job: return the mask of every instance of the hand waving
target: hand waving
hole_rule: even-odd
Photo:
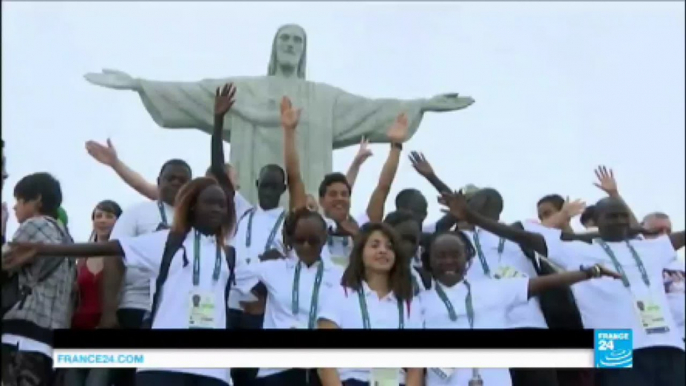
[[[28,263],[36,256],[37,252],[36,246],[28,243],[9,243],[10,248],[7,253],[3,253],[2,260],[2,270],[6,271],[15,269],[23,265]]]
[[[467,201],[461,190],[460,191],[451,193],[449,192],[443,192],[441,196],[439,197],[438,202],[442,205],[447,207],[450,214],[457,219],[463,221],[467,220],[468,212],[468,206]]]
[[[363,137],[361,140],[358,151],[354,159],[360,163],[361,163],[367,160],[367,159],[373,155],[372,151],[368,147],[369,142],[367,138]]]
[[[388,140],[392,143],[403,143],[407,138],[409,125],[407,115],[403,112],[397,116],[395,121],[387,131],[387,136]]]
[[[570,219],[582,214],[586,207],[586,203],[579,199],[572,201],[569,200],[568,196],[562,208],[562,210]]]
[[[611,196],[618,194],[618,190],[617,183],[614,176],[613,171],[604,166],[600,166],[595,170],[595,174],[598,180],[598,183],[594,183],[595,186],[604,191]]]
[[[218,87],[216,91],[214,113],[216,117],[223,117],[231,108],[235,102],[235,97],[236,89],[233,83],[228,83],[222,87]]]
[[[424,177],[428,177],[434,175],[434,171],[433,171],[432,167],[423,154],[415,151],[413,151],[409,156],[409,158],[413,168],[421,175]]]
[[[291,101],[286,95],[282,99],[280,107],[281,115],[281,123],[283,128],[288,131],[294,131],[298,124],[300,117],[302,109],[294,109]]]
[[[107,139],[107,147],[101,144],[94,141],[86,141],[86,149],[89,155],[101,163],[108,166],[112,167],[118,160],[117,152],[110,139]]]

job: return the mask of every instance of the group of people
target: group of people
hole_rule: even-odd
[[[357,172],[370,154],[364,141],[348,173],[327,174],[314,198],[302,182],[296,136],[300,113],[285,96],[280,105],[285,165],[264,165],[257,181],[258,202],[252,204],[241,196],[234,169],[224,161],[222,134],[225,116],[235,101],[235,88],[230,83],[216,91],[210,165],[205,176],[194,178],[188,163],[175,158],[162,165],[156,185],[147,181],[118,158],[114,146],[89,142],[86,148],[95,159],[108,166],[147,199],[123,211],[114,201],[103,201],[93,209],[93,235],[87,243],[74,243],[68,233],[66,216],[60,214],[62,197],[59,182],[47,172],[24,176],[14,188],[15,214],[20,226],[2,252],[3,287],[17,276],[20,288],[32,287],[6,310],[3,296],[2,358],[2,385],[48,385],[55,381],[70,386],[147,385],[239,386],[306,385],[341,386],[380,385],[475,386],[542,385],[653,386],[684,384],[684,265],[675,252],[684,246],[684,232],[672,232],[669,216],[653,212],[640,224],[618,192],[612,171],[602,167],[597,170],[598,186],[609,194],[591,207],[552,194],[538,201],[539,220],[504,224],[500,219],[504,200],[496,189],[467,185],[458,191],[443,183],[422,153],[411,152],[408,157],[415,170],[434,186],[446,213],[437,223],[427,224],[427,197],[417,189],[405,189],[396,196],[394,212],[383,213],[408,134],[407,117],[401,113],[388,131],[389,152],[364,213],[351,217],[350,202]],[[417,368],[397,369],[228,369],[211,369],[69,370],[57,378],[51,366],[51,330],[70,327],[76,329],[113,328],[136,329],[443,329],[448,340],[452,329],[620,329],[632,329],[635,349],[633,370],[606,370]],[[569,221],[579,215],[588,232],[574,233]],[[3,239],[6,215],[3,209]]]

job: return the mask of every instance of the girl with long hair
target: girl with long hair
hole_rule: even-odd
[[[171,232],[183,238],[182,245],[172,259],[167,280],[161,288],[159,305],[152,321],[152,329],[185,329],[189,328],[226,329],[226,301],[225,296],[229,275],[224,246],[235,222],[231,193],[214,178],[201,177],[193,180],[182,187],[176,200],[174,219],[171,229],[129,238],[71,245],[19,243],[13,244],[4,269],[12,268],[29,262],[40,256],[72,256],[76,257],[101,256],[111,259],[118,259],[119,263],[128,267],[135,267],[149,274],[152,281],[157,277],[166,243]],[[141,369],[136,375],[136,383],[150,386],[171,384],[188,380],[197,385],[230,385],[230,369],[191,369],[149,370]],[[200,299],[200,307],[188,309],[192,299]]]
[[[378,223],[368,223],[362,227],[356,237],[348,266],[345,271],[340,285],[332,288],[327,295],[327,302],[321,305],[317,319],[319,329],[415,329],[422,328],[423,324],[420,307],[414,295],[411,277],[409,258],[395,231],[386,224]],[[394,371],[371,369],[318,369],[322,385],[360,386],[380,382],[411,386],[420,385],[422,381],[422,369],[398,369]]]

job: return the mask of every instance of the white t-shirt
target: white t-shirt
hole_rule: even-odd
[[[686,270],[684,260],[676,259],[663,271],[663,275],[665,290],[672,314],[683,338],[686,332],[685,319],[685,282]]]
[[[157,231],[163,222],[158,201],[147,201],[135,205],[123,211],[115,224],[111,234],[111,239],[116,240],[149,234]],[[123,280],[119,308],[129,308],[149,311],[151,306],[151,294],[154,290],[154,281],[150,282],[150,277],[135,267],[127,268]],[[167,226],[172,224],[174,213],[174,208],[166,204],[162,204],[167,221]]]
[[[326,296],[326,302],[319,308],[318,320],[324,319],[332,322],[342,329],[360,329],[364,328],[358,293],[353,289],[338,285],[330,289]],[[370,326],[373,329],[398,329],[400,325],[400,313],[397,300],[392,292],[381,298],[363,281],[363,290],[368,310]],[[423,329],[423,321],[419,301],[416,297],[412,301],[401,303],[405,329]],[[356,369],[342,368],[338,370],[341,381],[353,379],[364,382],[370,381],[370,369]],[[400,383],[404,383],[405,376],[403,371],[399,370]]]
[[[490,276],[486,274],[482,263],[477,252],[474,257],[466,276],[471,283],[486,279],[491,280],[500,267],[510,267],[526,277],[537,277],[538,275],[531,260],[526,257],[518,244],[505,240],[502,249],[502,253],[498,253],[501,237],[480,228],[476,228],[483,253],[490,272]],[[548,328],[537,297],[533,297],[527,302],[518,305],[510,309],[507,316],[507,322],[508,328]],[[463,231],[471,241],[477,251],[474,232],[470,231]],[[524,223],[525,230],[530,227],[529,223]]]
[[[236,270],[236,288],[242,295],[249,294],[252,288],[259,282],[265,285],[268,293],[264,318],[263,329],[307,329],[308,327],[316,276],[321,263],[316,263],[308,267],[292,252],[287,258],[276,260],[270,260],[248,265],[243,265]],[[343,270],[339,267],[325,261],[316,304],[319,310],[326,303],[331,302],[326,297],[334,286],[340,286]],[[298,312],[295,316],[292,310],[293,302],[293,290],[295,283],[295,272],[298,265],[300,266],[300,274],[298,282]],[[288,369],[277,369],[263,368],[259,370],[258,377],[265,377],[284,371]],[[314,322],[316,327],[316,312]]]
[[[343,268],[347,267],[349,260],[349,256],[353,248],[353,238],[348,236],[335,236],[329,235],[326,245],[322,252],[322,257],[325,261],[330,260],[335,264]],[[369,222],[369,219],[365,212],[354,219],[360,227]],[[324,217],[326,223],[330,231],[335,231],[337,227],[336,222],[328,217]]]
[[[213,323],[215,329],[226,329],[226,311],[224,293],[229,274],[224,251],[221,251],[219,276],[217,281],[212,280],[216,262],[216,242],[214,237],[200,236],[199,267],[199,282],[196,288],[193,283],[194,250],[195,230],[190,230],[182,246],[172,259],[167,279],[163,287],[158,309],[152,327],[154,329],[188,329],[190,316],[192,293],[198,293],[211,299],[214,306]],[[119,242],[125,254],[124,261],[127,269],[136,268],[145,275],[148,280],[155,280],[158,275],[162,257],[169,231],[165,230],[131,238],[120,238]],[[230,384],[230,368],[222,369],[140,369],[139,371],[161,370],[178,372],[215,378]],[[184,266],[183,251],[185,247],[188,265]]]
[[[508,329],[507,315],[513,308],[528,303],[528,278],[511,278],[498,280],[483,280],[470,282],[472,303],[474,319],[473,329]],[[431,289],[421,292],[419,296],[425,329],[471,329],[468,316],[466,303],[468,291],[467,287],[463,281],[451,287],[444,286],[434,281]],[[426,386],[438,385],[467,386],[472,376],[472,369],[453,369],[453,373],[446,380],[442,380],[433,370],[427,369]],[[509,369],[480,369],[479,372],[485,385],[511,386],[511,380]],[[436,291],[437,284],[441,286],[452,305],[457,317],[455,321],[451,320],[446,306]]]
[[[684,343],[681,332],[674,321],[665,292],[663,280],[663,270],[671,264],[677,257],[668,236],[662,236],[655,239],[645,240],[635,239],[630,242],[640,257],[645,268],[650,282],[650,288],[644,284],[638,266],[625,242],[607,242],[608,247],[612,250],[627,276],[630,286],[628,290],[619,279],[601,278],[584,282],[583,291],[575,291],[576,302],[581,314],[584,326],[593,329],[633,329],[634,349],[662,346],[676,347],[684,351]],[[601,264],[610,269],[615,270],[615,266],[609,256],[597,242],[590,244],[580,241],[564,241],[560,239],[561,232],[554,229],[547,228],[538,232],[545,236],[549,258],[569,270],[578,270],[580,266],[590,266],[596,264]],[[656,303],[660,308],[669,329],[669,332],[647,334],[641,323],[635,301],[647,299]]]
[[[240,220],[237,227],[237,232],[231,242],[235,249],[236,253],[237,264],[243,264],[247,265],[260,262],[259,257],[268,249],[276,249],[284,253],[283,237],[282,234],[283,224],[286,214],[283,208],[278,207],[266,211],[256,206],[254,209],[250,209]],[[242,309],[239,303],[239,297],[235,289],[232,289],[229,299],[229,308],[237,310]],[[255,301],[257,297],[251,296],[240,300],[245,301]],[[270,245],[266,244],[271,240]]]

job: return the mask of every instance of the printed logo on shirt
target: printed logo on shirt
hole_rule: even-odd
[[[633,368],[633,330],[595,330],[595,336],[594,348],[595,358],[595,368]]]
[[[685,275],[684,271],[670,270],[663,270],[663,281],[666,293],[685,293]]]

